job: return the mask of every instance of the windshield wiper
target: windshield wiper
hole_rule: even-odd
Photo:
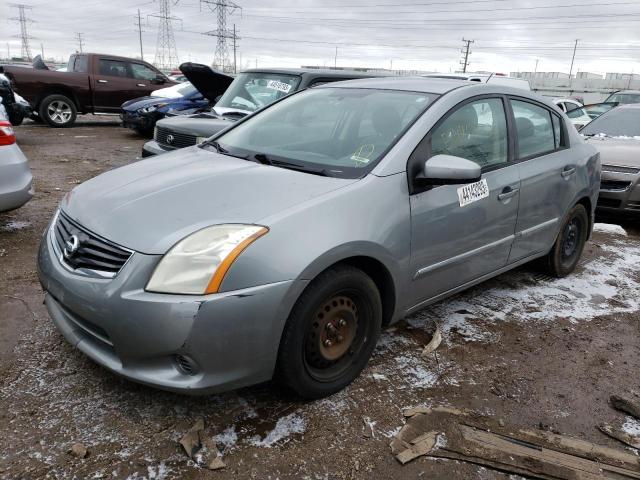
[[[211,146],[216,149],[217,152],[223,154],[228,154],[229,152],[216,141],[209,141],[203,143],[203,146]]]
[[[263,153],[257,153],[248,159],[251,159],[262,164],[298,171],[323,176],[330,176],[326,169],[313,167],[280,160],[274,159]]]
[[[237,116],[241,118],[242,118],[248,115],[248,113],[241,112],[237,111],[229,111],[221,114],[220,116],[224,117],[227,116]]]

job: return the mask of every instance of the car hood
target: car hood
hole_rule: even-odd
[[[233,124],[237,118],[235,117],[217,117],[207,113],[188,116],[177,116],[163,119],[156,124],[160,128],[165,128],[171,132],[188,134],[200,137],[209,137]]]
[[[262,219],[350,184],[358,180],[324,177],[260,164],[219,154],[195,146],[142,161],[104,173],[74,188],[63,200],[61,207],[64,212],[81,225],[98,235],[129,249],[146,254],[164,254],[179,240],[198,230],[211,225],[229,223],[259,223]]]
[[[600,154],[602,164],[615,165],[640,168],[640,137],[630,138],[632,137],[616,137],[594,136],[586,139],[588,143],[597,148]]]
[[[130,100],[122,104],[122,109],[126,111],[135,111],[142,108],[163,103],[173,103],[179,101],[183,99],[183,96],[177,99],[173,98],[167,98],[150,96],[146,96]]]
[[[202,94],[205,98],[214,103],[218,97],[224,93],[233,80],[233,77],[217,72],[205,65],[188,62],[180,65],[179,69],[182,71],[185,76]]]

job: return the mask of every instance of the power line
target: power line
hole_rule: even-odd
[[[471,44],[475,43],[474,40],[468,40],[463,38],[462,40],[465,45],[461,52],[463,53],[464,57],[462,61],[460,62],[463,68],[463,73],[466,73],[468,65],[469,65],[469,56],[471,52],[470,48]]]
[[[169,70],[175,67],[179,63],[172,22],[175,21],[182,21],[180,18],[171,16],[170,9],[170,0],[159,0],[160,4],[160,12],[148,15],[148,17],[152,17],[159,18],[158,31],[154,63],[159,69]],[[179,0],[176,0],[174,4],[175,6]]]
[[[34,8],[33,7],[25,4],[11,4],[10,7],[18,8],[20,16],[9,19],[20,23],[21,34],[14,37],[21,38],[21,57],[31,61],[32,57],[29,42],[29,40],[33,38],[28,33],[27,22],[31,23],[34,21],[26,17],[25,10]]]
[[[216,37],[217,39],[213,63],[213,67],[228,73],[231,69],[227,40],[232,39],[234,47],[234,56],[235,58],[236,43],[239,38],[236,34],[235,25],[233,31],[227,29],[227,15],[242,9],[239,5],[229,0],[200,0],[200,4],[206,4],[212,12],[216,13],[217,17],[217,29],[202,33],[205,35]],[[234,71],[236,67],[234,59]]]

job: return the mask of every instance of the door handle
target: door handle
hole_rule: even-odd
[[[146,85],[141,83],[138,83],[137,86],[140,87],[146,87]]]
[[[561,172],[561,176],[565,179],[567,179],[574,174],[575,174],[576,170],[576,168],[574,167],[565,167],[565,169]]]
[[[518,194],[520,188],[507,186],[502,191],[498,196],[498,200],[501,201],[505,201],[511,198],[517,194]]]
[[[99,79],[96,81],[99,83],[108,83],[108,81],[107,80]]]

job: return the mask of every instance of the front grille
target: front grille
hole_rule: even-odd
[[[619,208],[621,204],[621,201],[619,200],[607,198],[598,198],[597,205],[598,207],[613,208]]]
[[[629,174],[635,175],[640,173],[640,169],[636,168],[628,167],[614,165],[602,164],[602,172],[607,172]]]
[[[602,190],[619,191],[623,191],[629,188],[631,182],[624,181],[608,180],[602,180],[601,182],[600,189]]]
[[[61,261],[73,270],[87,270],[101,273],[107,276],[115,276],[131,256],[132,252],[125,249],[103,239],[83,228],[60,211],[54,227],[55,241],[61,257]]]
[[[168,129],[161,127],[157,127],[156,132],[155,140],[160,144],[175,148],[182,148],[196,145],[196,136],[192,135],[174,132]]]

